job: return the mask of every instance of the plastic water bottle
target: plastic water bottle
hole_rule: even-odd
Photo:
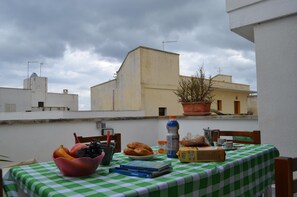
[[[179,124],[177,121],[175,116],[171,116],[170,115],[169,120],[166,125],[167,130],[168,132],[166,137],[167,141],[167,148],[166,146],[167,157],[171,158],[175,158],[179,157],[175,154],[178,152],[179,148],[179,136],[178,132],[179,128]]]

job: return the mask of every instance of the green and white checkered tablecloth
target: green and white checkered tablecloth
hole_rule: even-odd
[[[91,196],[112,196],[117,197],[140,196],[144,197],[159,196],[168,196],[172,197],[177,196],[202,196],[206,197],[237,196],[241,196],[252,197],[260,195],[264,191],[266,187],[272,184],[274,177],[274,158],[279,155],[278,150],[272,145],[263,144],[265,145],[245,145],[241,148],[233,151],[226,151],[226,158],[225,162],[182,163],[177,159],[170,159],[163,155],[156,155],[154,160],[166,160],[171,162],[173,166],[173,172],[156,178],[141,178],[123,175],[115,173],[108,173],[108,168],[132,161],[121,153],[116,153],[110,166],[104,167],[100,166],[94,174],[88,177],[80,178],[63,177],[53,162],[48,162],[16,167],[12,168],[4,178],[4,186],[7,196],[17,196],[18,189],[21,189],[30,196],[51,196],[55,197],[70,196],[76,197]]]

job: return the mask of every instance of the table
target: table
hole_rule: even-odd
[[[55,197],[66,196],[118,196],[132,196],[199,196],[210,197],[221,196],[259,196],[269,186],[273,183],[274,177],[274,158],[279,156],[279,152],[273,145],[265,144],[260,145],[244,145],[239,149],[230,151],[226,151],[226,162],[182,163],[177,159],[170,159],[163,155],[156,155],[154,160],[166,160],[171,162],[173,166],[173,172],[156,178],[141,178],[122,175],[115,173],[108,173],[108,168],[132,161],[121,153],[116,153],[110,166],[104,167],[100,166],[94,175],[82,178],[77,178],[63,177],[53,162],[47,162],[12,168],[4,178],[4,186],[7,196],[15,196],[18,188],[22,189],[26,193],[31,196],[51,196]]]

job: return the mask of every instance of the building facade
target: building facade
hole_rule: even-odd
[[[160,116],[173,114],[182,115],[183,113],[182,107],[178,100],[177,96],[173,92],[177,88],[179,80],[189,76],[180,76],[179,71],[179,54],[149,48],[141,46],[129,52],[118,71],[115,79],[95,86],[91,87],[91,110],[109,111],[133,110],[144,111],[145,116]],[[222,113],[229,114],[245,114],[248,112],[247,103],[247,98],[252,91],[250,91],[249,85],[239,84],[232,82],[232,76],[224,75],[220,75],[213,77],[214,87],[214,101],[211,108]]]
[[[63,90],[63,93],[49,93],[47,86],[48,82],[46,77],[38,77],[36,73],[33,73],[29,78],[25,79],[23,85],[23,89],[17,88],[0,88],[0,112],[20,112],[43,111],[78,111],[78,94],[68,94],[68,90]]]

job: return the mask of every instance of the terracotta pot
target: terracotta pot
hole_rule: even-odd
[[[184,115],[193,116],[202,116],[209,115],[210,113],[210,109],[211,103],[199,102],[191,102],[189,103],[181,103],[183,107],[184,113],[183,113]]]

